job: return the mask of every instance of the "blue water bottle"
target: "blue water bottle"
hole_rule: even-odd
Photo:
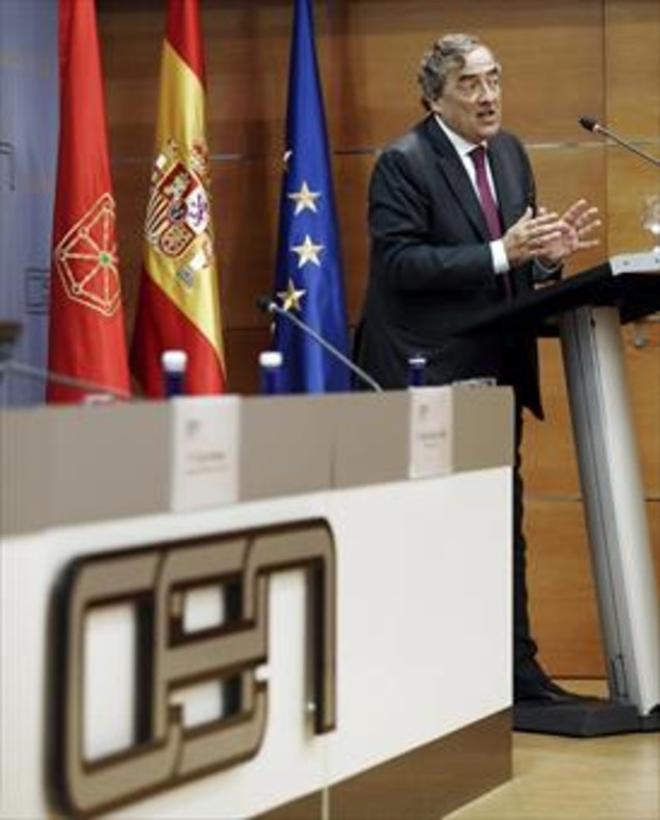
[[[408,383],[409,387],[420,387],[426,385],[426,372],[427,358],[420,354],[416,354],[408,358]]]
[[[277,351],[263,351],[259,356],[259,361],[261,385],[261,393],[264,395],[276,395],[283,392],[282,377],[282,371],[283,357],[281,352]]]
[[[161,355],[161,362],[163,377],[163,393],[166,398],[171,398],[176,396],[185,395],[185,380],[187,361],[187,355],[185,351],[179,350],[165,350]]]

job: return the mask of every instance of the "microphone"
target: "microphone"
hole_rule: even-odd
[[[259,310],[285,318],[310,337],[334,357],[341,362],[363,382],[377,392],[382,392],[382,387],[370,376],[363,370],[355,364],[333,345],[317,333],[314,329],[297,317],[277,304],[269,295],[263,295],[257,299],[256,304]]]
[[[594,118],[586,116],[581,116],[578,121],[580,125],[584,128],[589,131],[595,131],[599,130],[599,126],[597,122]]]
[[[660,159],[654,157],[638,148],[631,143],[625,140],[597,122],[597,120],[588,116],[581,116],[578,121],[584,129],[593,133],[602,134],[611,139],[628,150],[636,154],[651,163],[656,167],[660,167]]]

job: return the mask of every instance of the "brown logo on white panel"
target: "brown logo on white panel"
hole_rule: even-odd
[[[268,579],[273,573],[298,568],[305,570],[307,581],[307,614],[311,636],[307,660],[314,704],[314,732],[321,735],[335,727],[335,557],[332,533],[326,521],[315,520],[214,536],[195,541],[91,556],[71,564],[56,595],[56,616],[53,638],[56,643],[56,689],[52,702],[50,776],[57,803],[72,816],[89,816],[243,761],[258,754],[266,729],[268,683],[258,680],[257,669],[267,662]],[[121,602],[134,605],[138,617],[135,742],[130,748],[90,762],[83,754],[84,721],[84,621],[91,608]],[[233,683],[234,705],[229,714],[196,727],[184,727],[180,706],[173,705],[171,694],[192,683],[215,680]],[[185,632],[182,619],[186,592],[217,583],[231,591],[228,618],[222,625],[196,632]]]

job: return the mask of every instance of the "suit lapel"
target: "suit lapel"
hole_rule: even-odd
[[[520,218],[532,198],[533,194],[524,195],[522,169],[510,154],[503,150],[501,142],[496,138],[488,148],[488,154],[501,213],[504,232]],[[524,266],[510,270],[509,275],[515,294],[532,289],[529,266]]]
[[[519,179],[520,171],[513,168],[501,149],[499,143],[496,138],[488,148],[488,156],[492,173],[504,230],[505,231],[523,215],[520,211]]]
[[[434,118],[431,116],[423,123],[425,135],[435,154],[437,164],[445,178],[456,200],[457,205],[466,215],[480,236],[485,241],[490,241],[490,236],[482,208],[476,193],[458,154]]]

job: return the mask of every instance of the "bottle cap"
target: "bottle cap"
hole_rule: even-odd
[[[187,352],[180,350],[165,350],[161,355],[161,365],[165,371],[175,373],[181,373],[185,372],[187,361]]]
[[[264,351],[259,354],[259,364],[261,367],[272,368],[280,367],[283,362],[283,357],[281,351]]]

